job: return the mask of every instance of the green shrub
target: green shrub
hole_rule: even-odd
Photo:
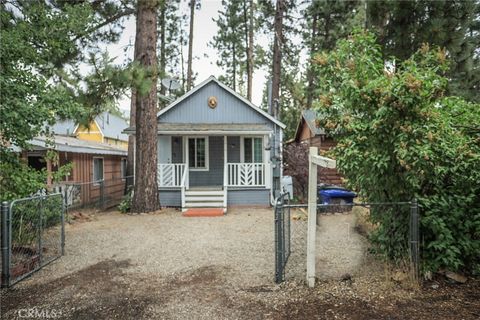
[[[132,202],[133,194],[133,190],[134,189],[130,188],[126,195],[122,198],[122,200],[117,207],[119,211],[123,213],[127,213],[130,212]]]
[[[335,137],[338,143],[331,156],[336,157],[338,169],[347,179],[347,186],[359,191],[362,198],[376,202],[406,201],[416,197],[420,202],[423,271],[435,271],[441,268],[477,273],[480,267],[480,127],[480,106],[455,97],[446,97],[448,61],[444,50],[432,49],[425,45],[409,59],[397,64],[394,72],[386,70],[383,55],[373,35],[366,33],[356,33],[348,39],[339,41],[334,51],[315,56],[316,69],[321,79],[317,94],[319,98],[315,105],[319,115],[319,124]],[[373,222],[380,223],[372,238],[378,248],[391,259],[400,259],[408,254],[408,212],[392,210],[372,215]]]

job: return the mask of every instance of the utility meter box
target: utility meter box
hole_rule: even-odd
[[[291,176],[283,176],[282,179],[282,191],[284,192],[288,192],[289,194],[289,198],[292,199],[293,197],[293,181]]]

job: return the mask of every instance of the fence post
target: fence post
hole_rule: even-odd
[[[100,182],[100,205],[102,210],[104,209],[105,205],[105,181],[103,178]]]
[[[418,282],[420,277],[419,276],[420,271],[419,253],[419,225],[418,202],[415,198],[411,201],[410,216],[410,228],[409,232],[410,248],[411,275],[413,281]]]
[[[315,257],[316,249],[315,251],[316,231],[316,221],[317,217],[316,213],[317,205],[317,166],[312,160],[312,156],[318,155],[318,147],[310,147],[309,154],[309,169],[308,192],[308,222],[307,245],[307,283],[309,287],[314,287],[315,283]]]
[[[8,201],[1,202],[1,246],[2,266],[1,283],[1,287],[8,287],[10,280],[10,258],[9,229],[10,231],[9,224],[11,223],[9,205]]]
[[[41,266],[43,258],[42,255],[42,237],[43,211],[44,211],[43,207],[43,203],[44,199],[46,199],[47,196],[43,196],[39,198],[40,203],[39,214],[39,221],[37,229],[38,233],[38,249],[39,263]]]
[[[61,222],[61,253],[62,257],[64,255],[65,237],[65,216],[67,205],[67,201],[66,196],[63,200],[62,198],[62,203]]]
[[[275,274],[275,283],[281,283],[283,279],[282,269],[283,257],[282,253],[281,234],[282,230],[281,229],[281,215],[279,210],[281,205],[278,198],[275,199],[274,215],[275,214],[274,221],[275,219],[275,269],[276,267]]]

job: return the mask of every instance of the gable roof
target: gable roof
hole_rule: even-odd
[[[287,126],[281,122],[273,117],[269,114],[258,107],[238,93],[224,84],[217,80],[214,76],[211,76],[205,80],[201,83],[193,88],[182,96],[157,113],[157,119],[162,115],[166,113],[178,105],[199,90],[211,82],[215,82],[219,86],[228,92],[232,95],[240,100],[246,105],[272,122],[276,124],[283,129]]]
[[[303,111],[299,122],[297,128],[295,135],[295,140],[298,139],[298,135],[300,134],[301,126],[303,122],[307,125],[309,129],[312,133],[312,136],[320,135],[324,135],[325,131],[321,128],[317,127],[316,123],[317,115],[315,111],[309,109]]]
[[[96,121],[104,136],[110,138],[127,141],[129,136],[121,132],[128,127],[127,121],[120,117],[115,115],[108,112],[103,112],[95,118]]]
[[[122,131],[129,126],[128,125],[127,121],[120,117],[112,114],[108,112],[104,112],[96,116],[94,120],[101,131],[104,137],[108,138],[121,140],[128,141],[128,136]],[[72,136],[77,129],[78,125],[72,120],[66,120],[62,121],[57,121],[52,127],[53,132],[57,135],[61,135]]]

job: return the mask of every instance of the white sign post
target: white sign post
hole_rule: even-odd
[[[336,168],[336,161],[325,157],[319,156],[317,147],[310,147],[309,154],[309,169],[308,192],[308,222],[307,245],[307,283],[309,287],[314,287],[315,283],[315,259],[316,253],[315,245],[316,239],[317,209],[317,166],[328,168]]]

